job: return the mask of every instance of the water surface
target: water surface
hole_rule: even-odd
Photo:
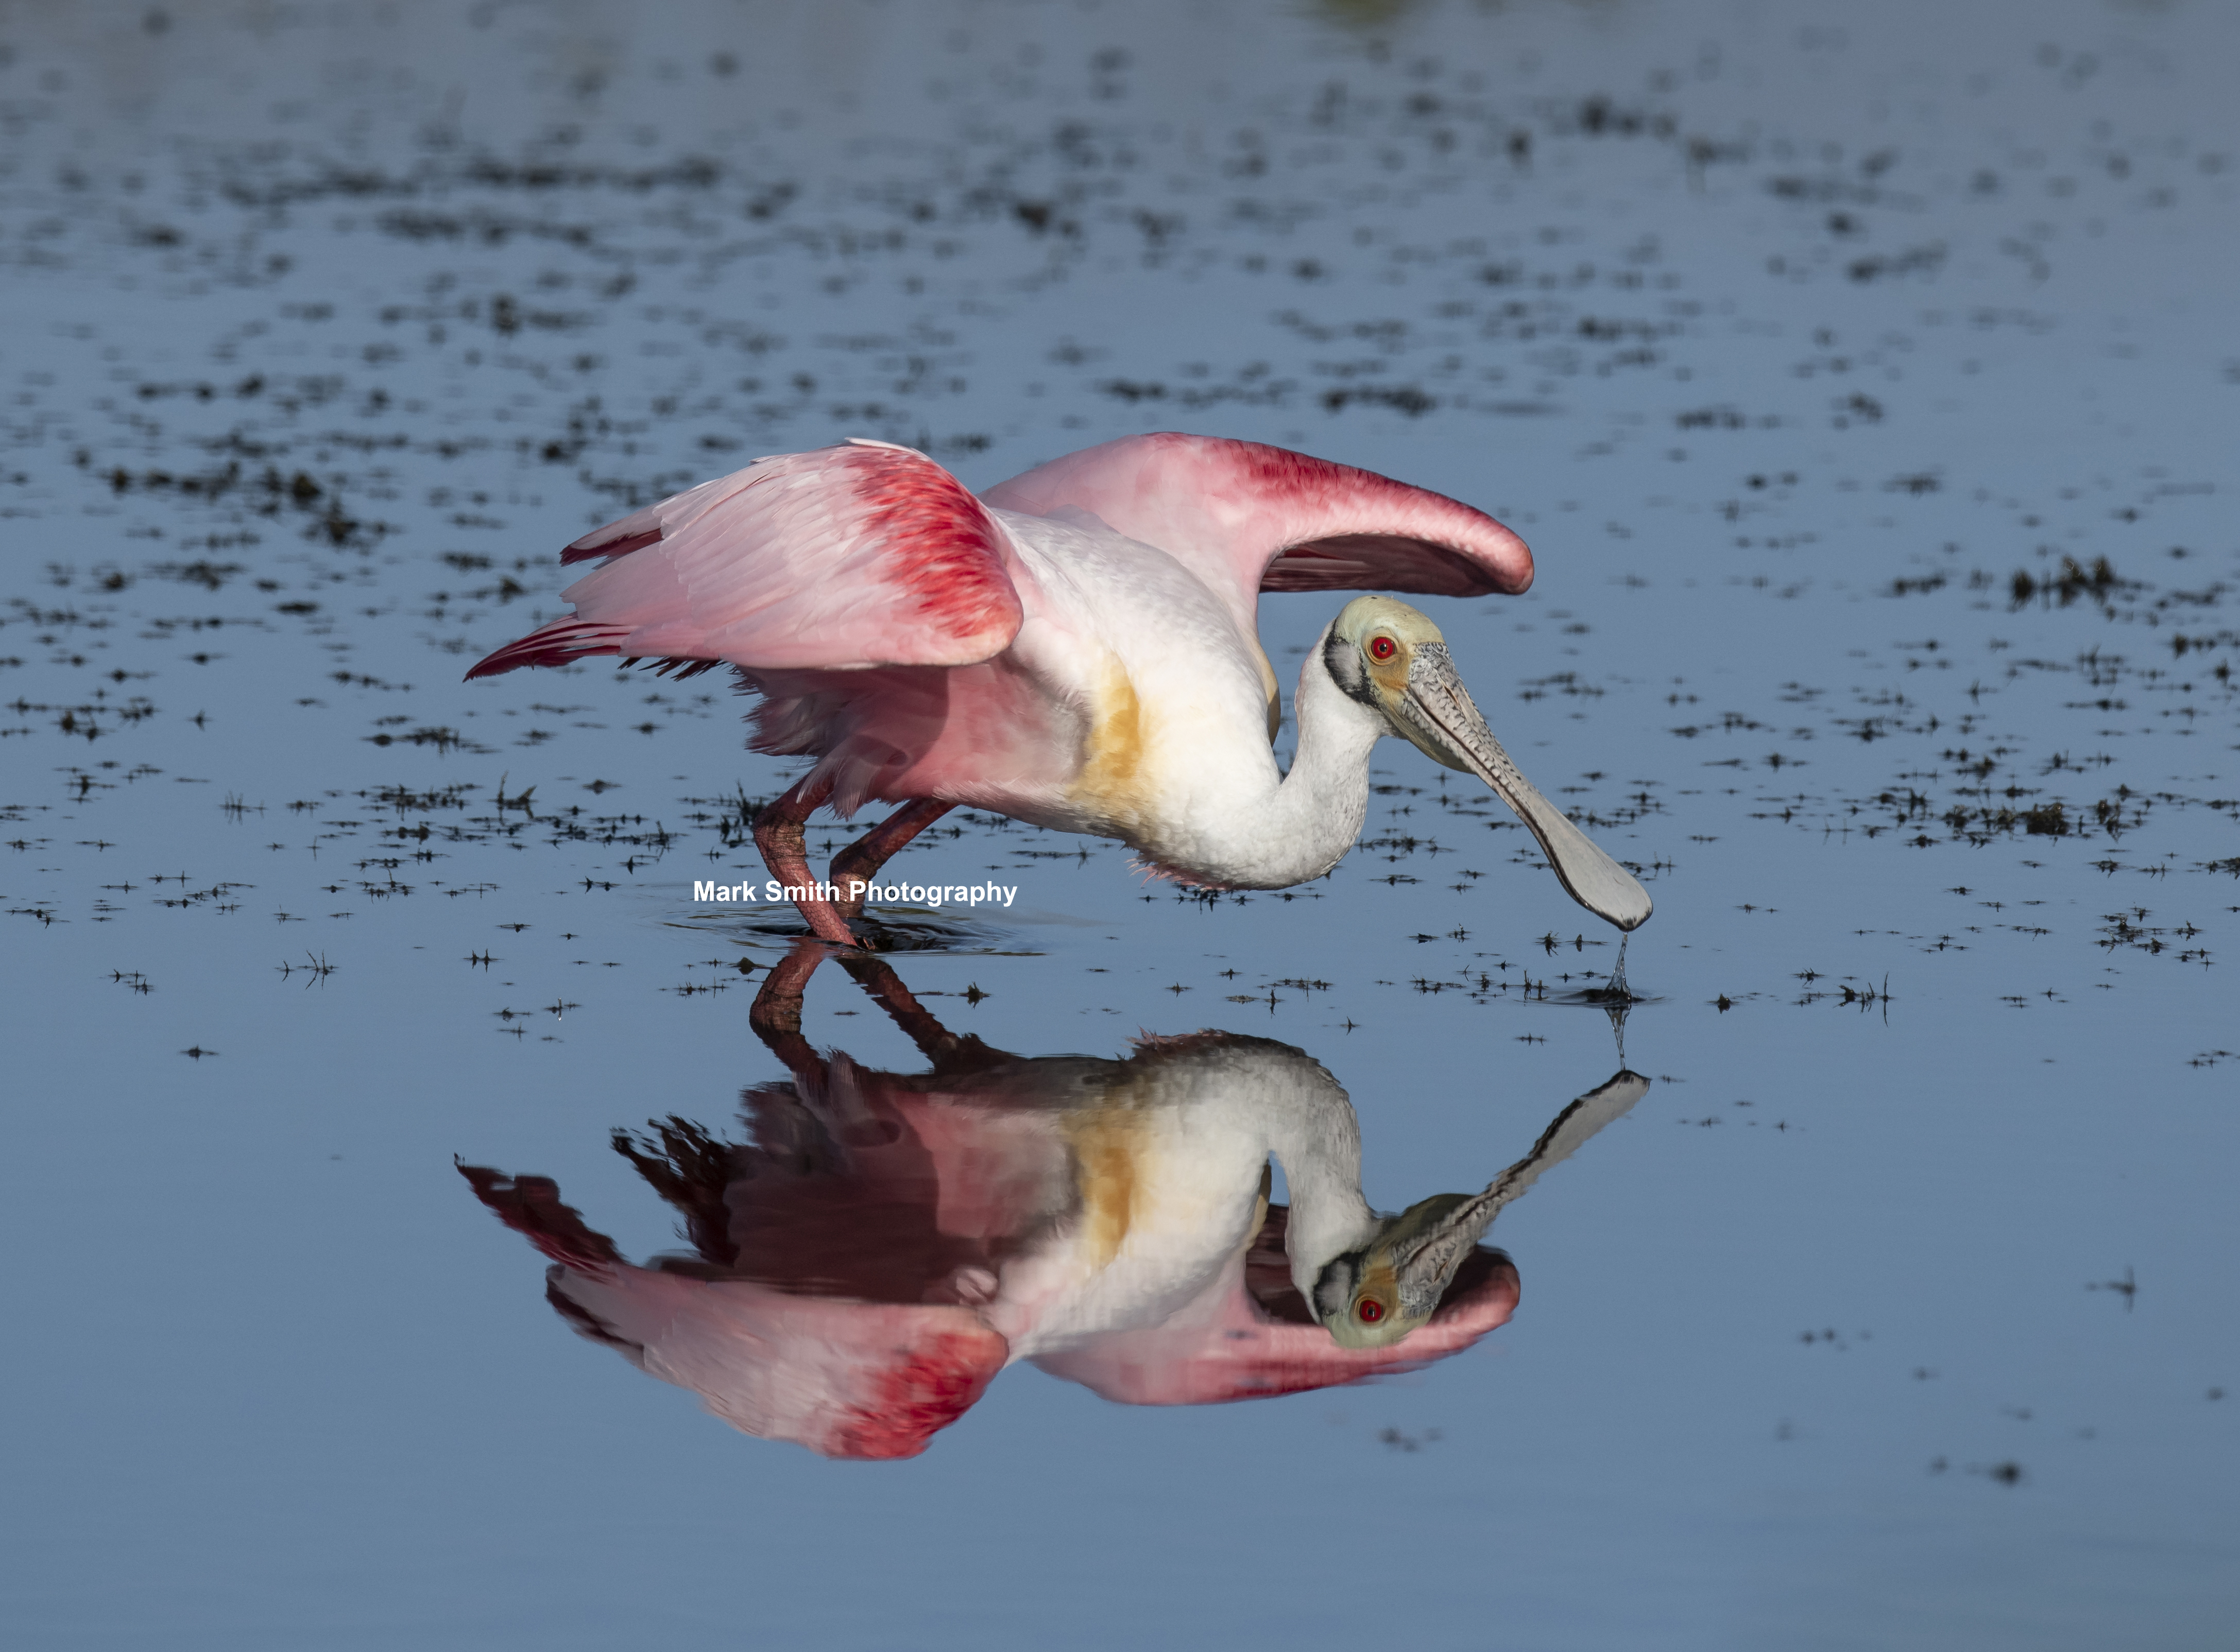
[[[544,9],[1,6],[0,912],[12,1036],[7,1620],[35,1646],[1184,1644],[2191,1648],[2229,1637],[2235,1610],[2234,1003],[2225,979],[2240,903],[2230,432],[2240,403],[2231,15],[2211,5],[1663,5],[670,7],[660,24],[593,3]],[[761,881],[740,811],[790,776],[749,753],[721,677],[669,683],[598,663],[463,685],[469,663],[560,610],[557,548],[595,524],[754,456],[863,435],[922,446],[976,488],[1113,435],[1172,427],[1274,442],[1384,471],[1490,509],[1533,543],[1540,576],[1525,597],[1426,603],[1503,743],[1657,899],[1630,950],[1623,1051],[1597,1003],[1617,949],[1477,783],[1388,747],[1366,842],[1320,884],[1209,901],[1139,880],[1121,849],[960,814],[893,865],[914,883],[1015,885],[1010,906],[881,912],[897,981],[943,1029],[1022,1060],[1128,1063],[1143,1035],[1266,1039],[1324,1069],[1359,1118],[1361,1191],[1380,1210],[1482,1187],[1620,1069],[1651,1082],[1487,1234],[1515,1272],[1513,1314],[1405,1376],[1213,1405],[1117,1403],[1063,1373],[1005,1369],[906,1462],[847,1462],[743,1433],[578,1336],[454,1163],[542,1178],[634,1262],[684,1242],[611,1136],[672,1121],[745,1145],[742,1099],[800,1079],[749,1016],[797,929],[787,914],[696,901],[695,881]],[[798,1049],[904,1080],[930,1068],[908,1029],[831,969],[803,991]],[[1333,599],[1269,596],[1262,628],[1287,690]]]

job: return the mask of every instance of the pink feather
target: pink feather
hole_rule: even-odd
[[[1162,1324],[1097,1335],[1076,1347],[1033,1356],[1030,1362],[1051,1375],[1080,1383],[1110,1401],[1134,1405],[1191,1405],[1263,1398],[1404,1374],[1459,1353],[1509,1321],[1520,1297],[1519,1275],[1505,1253],[1483,1248],[1464,1264],[1431,1319],[1399,1342],[1379,1348],[1350,1349],[1338,1345],[1326,1329],[1311,1322],[1290,1283],[1283,1245],[1289,1211],[1273,1205],[1263,1231],[1248,1254],[1233,1259],[1196,1302]]]
[[[989,490],[985,502],[1001,509],[1047,516],[1066,509],[1087,511],[1122,535],[1162,548],[1190,566],[1249,620],[1257,592],[1372,589],[1458,596],[1523,592],[1534,577],[1531,554],[1520,537],[1488,515],[1451,499],[1369,471],[1255,443],[1163,432],[1122,438],[1055,460]]]
[[[909,450],[860,443],[810,453],[770,456],[585,536],[563,553],[565,563],[602,556],[605,564],[562,593],[577,610],[489,656],[468,674],[470,678],[596,653],[725,661],[751,669],[855,669],[885,665],[957,666],[986,660],[1007,648],[1023,620],[1022,606],[1005,565],[1007,542],[984,509],[943,467]]]

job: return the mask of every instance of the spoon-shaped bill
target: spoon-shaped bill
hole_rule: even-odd
[[[1475,1196],[1438,1196],[1416,1207],[1400,1219],[1402,1229],[1422,1210],[1429,1219],[1412,1223],[1416,1230],[1402,1239],[1398,1229],[1388,1239],[1396,1239],[1394,1265],[1405,1289],[1411,1282],[1417,1296],[1429,1292],[1434,1303],[1462,1259],[1480,1240],[1501,1209],[1527,1190],[1541,1174],[1568,1157],[1601,1129],[1627,1112],[1650,1089],[1651,1080],[1623,1069],[1596,1089],[1573,1101],[1545,1129],[1532,1150]]]
[[[1477,1195],[1441,1194],[1424,1200],[1385,1222],[1366,1250],[1335,1261],[1317,1286],[1317,1312],[1337,1342],[1349,1347],[1383,1346],[1403,1339],[1430,1319],[1464,1260],[1483,1238],[1503,1208],[1523,1194],[1543,1173],[1569,1156],[1601,1129],[1630,1110],[1650,1089],[1650,1079],[1623,1069],[1602,1085],[1573,1101],[1549,1125],[1531,1150]],[[1378,1304],[1372,1317],[1359,1312],[1364,1296]]]
[[[1402,729],[1425,752],[1445,765],[1477,774],[1510,807],[1539,842],[1556,875],[1571,897],[1624,931],[1633,930],[1650,916],[1653,903],[1637,880],[1597,845],[1526,779],[1496,739],[1461,680],[1443,644],[1427,644],[1416,648],[1400,709],[1413,727]]]

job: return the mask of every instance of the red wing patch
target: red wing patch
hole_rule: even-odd
[[[1003,1362],[1008,1346],[996,1332],[983,1330],[943,1332],[911,1349],[907,1361],[880,1375],[877,1396],[870,1404],[850,1409],[819,1449],[830,1456],[870,1459],[899,1459],[921,1455],[935,1433],[954,1422],[977,1401]]]
[[[885,571],[914,594],[919,611],[928,622],[963,640],[996,630],[1015,634],[1023,615],[1016,591],[1003,569],[998,536],[981,503],[947,471],[914,452],[864,446],[850,450],[851,464],[860,474],[855,494],[864,512],[860,532],[886,544]]]
[[[603,559],[603,565],[563,593],[577,611],[490,655],[468,675],[481,677],[528,664],[557,665],[597,652],[670,662],[725,661],[753,670],[973,664],[1001,652],[1016,635],[1024,613],[1005,565],[1010,541],[987,510],[937,463],[913,450],[861,440],[817,452],[773,456],[617,520],[571,543],[563,562]]]
[[[1051,462],[989,490],[988,500],[1002,508],[1046,516],[1068,506],[1092,512],[1117,532],[1166,550],[1236,600],[1243,617],[1259,590],[1392,590],[1461,595],[1523,591],[1532,581],[1532,556],[1520,538],[1490,516],[1450,497],[1354,467],[1260,443],[1165,432],[1124,437]]]

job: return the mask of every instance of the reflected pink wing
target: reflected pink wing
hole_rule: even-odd
[[[1504,1256],[1469,1289],[1451,1294],[1432,1319],[1399,1343],[1379,1349],[1342,1349],[1321,1327],[1277,1320],[1263,1310],[1245,1289],[1243,1258],[1238,1257],[1195,1308],[1160,1326],[1097,1336],[1077,1348],[1032,1356],[1032,1362],[1055,1376],[1077,1382],[1110,1401],[1137,1405],[1201,1404],[1275,1396],[1407,1372],[1463,1350],[1510,1318],[1519,1297],[1518,1276]]]
[[[964,1307],[880,1304],[793,1295],[744,1280],[706,1280],[622,1265],[592,1273],[557,1266],[549,1274],[550,1293],[572,1320],[603,1341],[622,1345],[648,1374],[697,1393],[707,1409],[757,1437],[793,1441],[830,1458],[889,1459],[915,1456],[976,1402],[1007,1359],[1007,1342]]]
[[[1459,596],[1522,592],[1534,576],[1531,553],[1517,536],[1484,513],[1446,497],[1374,473],[1263,444],[1169,432],[1122,438],[1049,463],[987,491],[988,504],[1043,516],[1069,509],[1090,512],[1120,533],[1177,555],[1249,617],[1260,590],[1383,590]]]
[[[506,1176],[490,1168],[457,1165],[482,1203],[557,1264],[548,1271],[548,1298],[581,1335],[616,1348],[652,1376],[697,1392],[706,1408],[750,1435],[797,1442],[831,1458],[913,1457],[976,1402],[1008,1358],[1008,1343],[968,1309],[951,1305],[891,1305],[797,1295],[743,1280],[708,1279],[630,1265],[605,1235],[591,1230],[549,1177]]]
[[[563,563],[603,556],[605,564],[562,593],[577,610],[494,652],[468,672],[470,679],[530,665],[557,665],[589,654],[728,663],[770,669],[963,665],[988,659],[1009,646],[1023,619],[1020,600],[1005,567],[1006,541],[986,510],[943,469],[919,453],[884,444],[858,442],[812,453],[775,456],[642,510],[574,542],[563,554]]]

